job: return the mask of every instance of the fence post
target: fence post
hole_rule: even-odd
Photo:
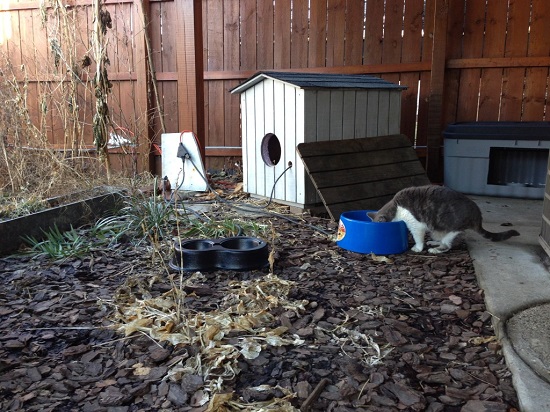
[[[426,166],[429,179],[433,182],[442,182],[443,178],[443,174],[441,168],[441,144],[444,81],[445,77],[445,67],[446,45],[448,18],[448,8],[449,4],[448,0],[435,0],[434,24],[432,58],[430,89],[428,107],[427,148],[427,155]]]
[[[178,92],[178,120],[180,131],[187,130],[195,132],[201,148],[201,155],[204,161],[205,134],[204,113],[204,79],[202,13],[202,0],[176,0],[178,5],[177,9],[178,17],[178,32],[176,41]]]
[[[140,160],[138,166],[138,170],[154,172],[153,168],[155,163],[151,161],[151,155],[152,131],[150,125],[153,123],[151,118],[152,114],[150,101],[148,96],[149,82],[148,55],[146,45],[146,39],[148,27],[150,4],[149,0],[134,0],[135,40],[136,47],[135,64],[136,79],[135,94],[135,104],[134,109],[136,126],[136,135],[138,143],[138,151]]]

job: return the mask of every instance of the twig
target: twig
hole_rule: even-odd
[[[303,403],[300,409],[301,412],[307,412],[311,406],[312,403],[315,402],[320,395],[324,389],[325,386],[330,382],[328,378],[323,378],[317,385],[315,388],[308,397]]]
[[[91,326],[83,326],[79,327],[47,327],[29,328],[25,329],[28,331],[49,330],[92,330],[101,329],[101,327]]]

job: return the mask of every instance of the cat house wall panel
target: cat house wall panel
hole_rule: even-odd
[[[304,143],[361,138],[396,134],[400,133],[401,93],[404,87],[373,76],[361,75],[315,74],[280,72],[263,72],[255,75],[230,92],[240,94],[243,156],[243,190],[256,197],[270,198],[281,203],[303,208],[322,203],[296,151],[297,144]],[[292,166],[285,172],[291,162]]]

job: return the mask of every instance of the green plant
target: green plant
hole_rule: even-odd
[[[118,243],[121,238],[128,235],[129,230],[128,225],[128,221],[122,216],[108,216],[97,221],[90,229],[90,235],[94,238],[98,244],[112,246]]]
[[[167,227],[174,216],[173,207],[167,202],[158,198],[156,195],[145,199],[139,199],[135,198],[125,207],[121,211],[124,216],[128,219],[128,228],[139,236],[144,237],[149,237],[153,239],[161,239],[166,237],[170,234],[171,228]]]
[[[173,206],[156,196],[147,197],[139,196],[130,196],[125,199],[125,205],[117,215],[104,218],[97,221],[91,230],[91,235],[95,237],[100,243],[111,244],[117,243],[120,238],[126,236],[136,239],[139,241],[148,238],[154,241],[170,237],[175,217]]]
[[[58,259],[86,255],[90,250],[90,242],[86,238],[82,236],[73,228],[65,232],[61,232],[57,226],[55,226],[49,230],[43,232],[45,236],[45,240],[37,240],[35,237],[27,236],[23,239],[31,246],[33,253],[39,256],[45,256],[54,259]]]

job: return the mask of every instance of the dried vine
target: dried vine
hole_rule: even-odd
[[[96,72],[94,80],[94,91],[96,100],[95,109],[95,113],[93,119],[93,131],[94,143],[106,170],[108,181],[111,177],[111,171],[110,162],[108,154],[107,144],[109,135],[108,128],[111,122],[107,100],[108,96],[112,89],[112,85],[108,78],[107,65],[110,63],[107,54],[107,42],[106,37],[107,29],[112,29],[112,22],[110,13],[102,8],[101,0],[94,0],[94,9],[93,52],[96,63]]]

